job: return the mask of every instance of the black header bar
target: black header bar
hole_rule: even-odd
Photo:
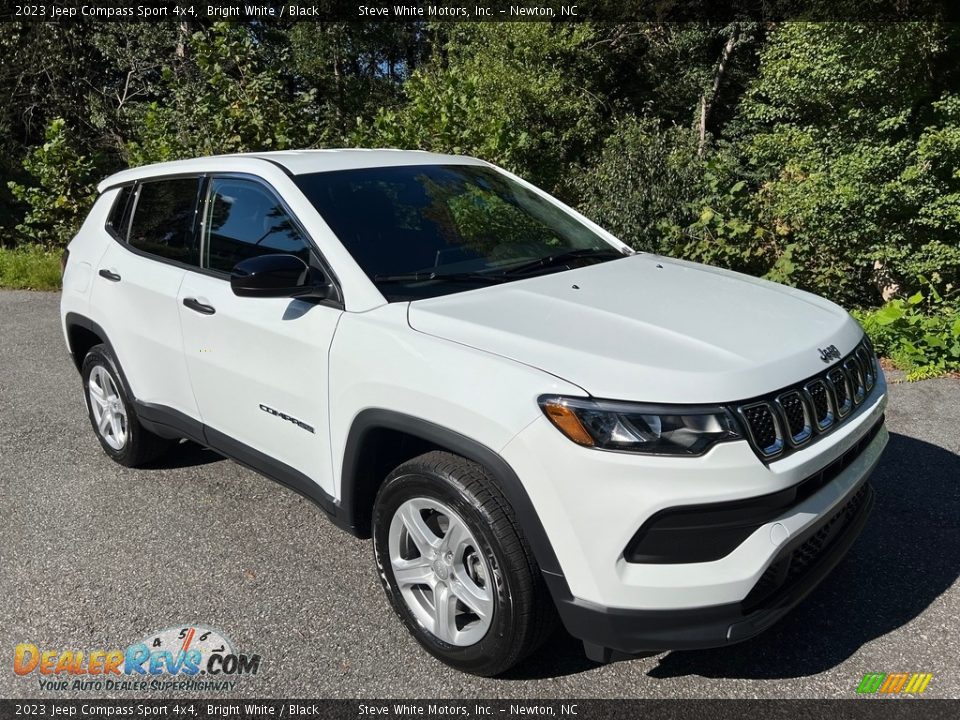
[[[441,0],[434,2],[387,2],[380,0],[253,0],[246,2],[231,0],[65,0],[0,0],[0,21],[59,22],[94,20],[123,22],[150,21],[245,21],[268,22],[343,21],[439,22],[456,21],[521,22],[529,21],[668,22],[704,21],[715,22],[751,21],[766,22],[794,19],[818,21],[877,21],[886,22],[928,20],[960,21],[960,4],[955,0],[573,0],[532,2],[525,0]]]

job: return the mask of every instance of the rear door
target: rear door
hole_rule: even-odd
[[[310,264],[320,260],[303,228],[272,188],[254,177],[214,176],[208,182],[202,226],[201,270],[187,272],[178,297],[186,358],[193,389],[210,442],[255,465],[271,465],[276,475],[279,469],[271,462],[282,462],[281,475],[291,468],[333,495],[328,425],[328,352],[341,311],[339,307],[286,298],[243,298],[232,294],[228,273],[239,261],[265,253],[292,253]]]
[[[117,355],[131,390],[138,401],[168,407],[193,418],[198,418],[198,409],[191,387],[184,358],[178,306],[178,293],[188,267],[199,264],[199,247],[197,232],[200,180],[197,176],[146,181],[126,187],[119,195],[106,229],[117,240],[109,245],[96,270],[91,298],[92,316],[103,326]]]

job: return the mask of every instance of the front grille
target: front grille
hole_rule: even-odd
[[[843,367],[845,372],[850,381],[855,403],[861,404],[865,396],[865,388],[864,373],[856,353],[845,361]]]
[[[875,355],[865,339],[850,353],[827,370],[797,387],[787,388],[768,397],[756,399],[739,405],[735,408],[747,431],[747,436],[753,448],[761,458],[768,460],[778,457],[814,439],[817,434],[825,433],[851,415],[853,409],[863,403],[875,385],[879,370]]]
[[[870,491],[868,484],[864,483],[851,498],[811,535],[801,544],[768,567],[742,603],[742,610],[747,613],[761,605],[776,593],[787,591],[801,580],[840,537],[848,527],[857,517],[869,495]]]

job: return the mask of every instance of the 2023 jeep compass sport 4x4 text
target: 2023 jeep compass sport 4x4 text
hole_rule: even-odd
[[[347,150],[281,152],[204,158],[127,170],[110,177],[67,254],[62,301],[63,330],[82,382],[92,426],[106,454],[126,466],[149,462],[183,437],[210,447],[312,498],[342,529],[372,539],[381,581],[397,614],[427,651],[454,667],[486,676],[501,673],[535,649],[560,621],[596,660],[660,650],[721,646],[743,640],[770,626],[806,595],[842,557],[861,530],[873,500],[867,480],[886,442],[884,377],[859,326],[842,309],[811,294],[723,270],[632,251],[609,233],[528,183],[479,159],[416,152]]]

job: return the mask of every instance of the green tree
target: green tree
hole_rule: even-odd
[[[31,151],[23,162],[24,168],[36,184],[26,185],[11,180],[8,185],[15,198],[27,208],[24,218],[14,229],[26,240],[49,246],[64,246],[78,229],[95,196],[96,160],[79,153],[63,119],[52,120],[46,130],[46,142]]]
[[[358,117],[369,119],[374,117],[380,108],[390,108],[399,104],[402,98],[404,81],[427,59],[432,38],[421,23],[373,22],[337,22],[324,24],[298,23],[290,29],[288,38],[293,69],[315,93],[319,124],[327,128],[331,143],[347,144]]]
[[[187,71],[179,74],[170,66],[163,68],[164,100],[151,102],[139,109],[138,127],[127,147],[131,162],[137,164],[223,153],[313,146],[324,139],[316,124],[312,93],[298,89],[294,80],[280,71],[287,58],[286,49],[268,51],[247,26],[219,22],[208,30],[194,33],[189,40],[191,62]]]
[[[396,109],[383,109],[372,122],[361,122],[354,140],[361,144],[474,154],[518,172],[549,188],[560,187],[568,168],[599,140],[603,124],[602,99],[592,91],[592,80],[598,73],[597,54],[591,47],[597,35],[590,24],[558,25],[547,23],[470,23],[449,27],[446,42],[437,50],[431,63],[414,73],[403,86],[407,102]]]
[[[767,231],[751,238],[773,249],[775,257],[768,274],[773,279],[803,286],[847,303],[876,303],[884,289],[916,287],[916,276],[938,270],[955,282],[959,266],[955,231],[957,211],[956,105],[952,95],[941,95],[944,76],[935,71],[945,58],[957,58],[957,37],[951,29],[933,24],[886,24],[882,25],[786,23],[775,32],[762,55],[758,74],[741,108],[741,132],[736,149],[740,155],[742,176],[751,177],[754,191],[740,211]]]
[[[705,193],[704,177],[705,165],[697,158],[697,137],[694,129],[674,126],[662,128],[655,119],[628,117],[617,124],[613,132],[606,140],[598,157],[575,175],[574,187],[580,210],[635,248],[650,251],[668,252],[675,247],[664,245],[664,240],[674,235],[672,228],[692,222],[690,206],[697,203]]]

